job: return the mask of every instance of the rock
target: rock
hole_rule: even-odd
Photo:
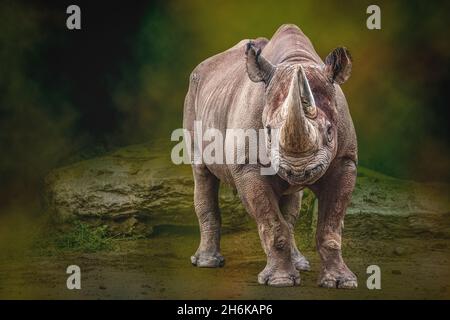
[[[448,196],[450,189],[448,184],[438,183],[421,183],[393,178],[360,166],[358,168],[358,177],[355,190],[352,197],[352,203],[347,210],[349,214],[357,213],[364,214],[371,214],[403,216],[405,217],[413,215],[427,216],[436,213],[441,214],[449,211],[450,205],[450,199]]]
[[[134,145],[116,151],[101,157],[83,161],[51,171],[45,179],[45,202],[49,211],[56,222],[65,222],[79,219],[94,224],[107,224],[116,232],[126,234],[151,234],[153,225],[162,224],[192,224],[196,222],[196,218],[193,208],[193,180],[190,166],[186,165],[175,166],[170,159],[170,152],[164,152],[156,150],[148,145]],[[230,213],[224,218],[224,222],[230,226],[237,227],[248,220],[238,198],[228,189],[221,191],[221,209]]]
[[[402,247],[395,247],[394,249],[394,253],[399,256],[403,255],[405,253],[405,249]]]
[[[75,217],[107,217],[114,220],[118,220],[133,216],[148,216],[150,212],[175,211],[190,206],[189,198],[192,194],[192,180],[188,173],[178,169],[175,165],[171,166],[162,159],[155,158],[149,146],[132,146],[117,151],[105,156],[79,162],[69,166],[53,170],[45,179],[47,202],[59,219],[64,220]]]
[[[141,144],[122,148],[103,156],[79,162],[52,170],[46,178],[44,196],[47,207],[56,222],[65,222],[75,220],[82,220],[97,225],[108,224],[114,233],[150,235],[156,225],[188,225],[195,226],[197,222],[193,207],[193,180],[190,165],[174,165],[170,158],[170,149],[164,147],[159,149],[147,144]],[[437,232],[445,237],[450,236],[450,201],[448,197],[449,186],[445,184],[421,184],[389,177],[359,166],[357,184],[347,213],[351,215],[408,217],[408,227],[416,232]],[[243,208],[238,197],[227,187],[221,188],[220,203],[225,231],[249,227],[250,219]],[[302,205],[301,216],[309,229],[314,228],[317,218],[317,206],[314,206],[315,196],[306,189]],[[382,231],[386,222],[379,221],[380,229],[372,228],[365,231],[369,234],[375,235]]]

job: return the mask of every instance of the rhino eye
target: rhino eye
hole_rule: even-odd
[[[327,137],[328,142],[331,142],[333,138],[332,126],[328,121],[326,127],[327,129],[326,131]]]

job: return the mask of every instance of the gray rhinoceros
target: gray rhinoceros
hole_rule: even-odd
[[[294,226],[298,218],[303,188],[308,187],[317,195],[319,208],[316,243],[322,264],[318,285],[331,288],[357,288],[357,278],[343,261],[341,248],[342,244],[341,235],[343,220],[354,186],[356,177],[357,143],[354,128],[345,97],[339,85],[345,82],[350,76],[352,62],[350,54],[346,48],[338,47],[327,56],[324,63],[314,49],[311,42],[296,25],[287,24],[280,27],[270,40],[263,38],[243,40],[233,47],[200,63],[191,74],[189,87],[184,106],[184,128],[193,140],[195,121],[201,121],[202,129],[217,128],[225,137],[229,128],[265,130],[267,147],[266,151],[270,154],[272,134],[271,130],[277,130],[279,145],[276,159],[269,155],[270,161],[279,161],[277,175],[261,175],[261,163],[219,164],[196,163],[192,165],[195,184],[194,203],[200,226],[201,238],[198,250],[191,258],[192,264],[199,267],[219,267],[224,265],[224,259],[220,252],[220,234],[221,220],[218,202],[218,188],[221,181],[236,189],[246,210],[256,221],[263,248],[267,256],[267,265],[258,277],[259,283],[275,286],[291,286],[300,284],[299,270],[309,270],[309,263],[297,248],[294,237]]]

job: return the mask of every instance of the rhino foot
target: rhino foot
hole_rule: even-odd
[[[276,287],[285,287],[299,285],[300,283],[300,275],[298,271],[294,268],[289,271],[284,271],[271,269],[267,267],[258,275],[258,283]]]
[[[198,267],[211,268],[223,267],[225,263],[225,260],[223,256],[219,253],[214,253],[214,254],[206,252],[202,252],[204,253],[196,253],[195,255],[191,256],[191,264]]]
[[[357,279],[353,272],[348,269],[348,267],[344,265],[344,266],[338,268],[332,269],[326,269],[322,270],[318,283],[320,287],[328,288],[349,289],[356,289],[358,285],[357,284]]]

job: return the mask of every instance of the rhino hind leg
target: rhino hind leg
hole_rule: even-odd
[[[225,261],[220,252],[220,236],[221,218],[218,203],[219,180],[203,165],[193,165],[193,172],[195,184],[194,197],[194,204],[196,213],[198,218],[201,238],[199,247],[196,252],[191,258],[191,262],[194,266],[201,267],[207,267],[211,268],[224,266]]]
[[[317,248],[322,262],[321,270],[318,281],[319,286],[329,288],[339,288],[352,289],[357,287],[357,279],[355,275],[347,266],[342,257],[342,224],[348,203],[349,204],[356,178],[356,165],[351,159],[342,159],[329,169],[330,173],[327,176],[317,188],[317,192],[319,200],[319,209],[317,230],[316,237]]]
[[[291,237],[291,252],[293,263],[297,270],[302,271],[310,271],[310,264],[306,257],[301,253],[297,247],[295,239],[295,225],[299,217],[302,195],[303,197],[303,191],[302,191],[289,195],[283,196],[280,200],[280,209],[290,229]]]

